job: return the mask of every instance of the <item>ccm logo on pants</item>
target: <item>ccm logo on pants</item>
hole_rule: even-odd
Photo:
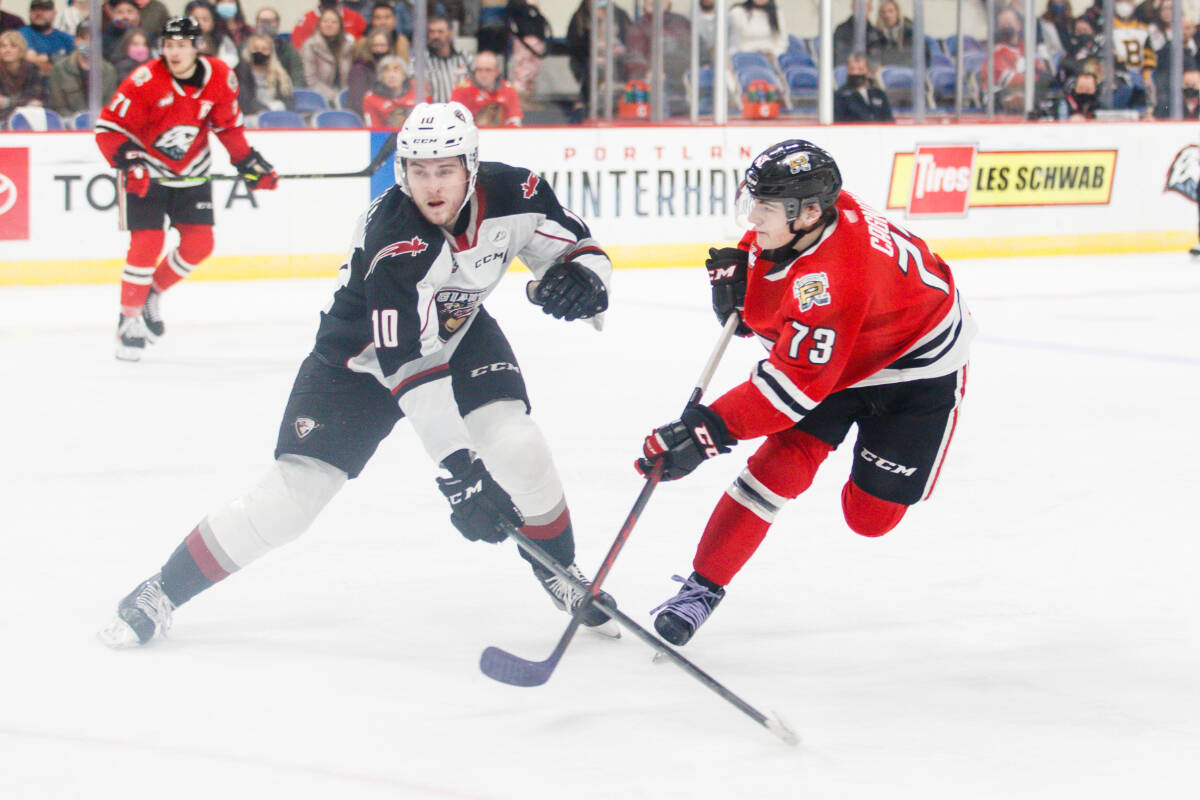
[[[519,368],[514,364],[507,362],[498,362],[474,368],[469,374],[469,377],[476,378],[491,372],[500,372],[509,371],[520,372]]]
[[[859,455],[870,463],[890,473],[902,475],[909,477],[915,473],[916,467],[906,467],[878,456],[865,448],[863,448]]]

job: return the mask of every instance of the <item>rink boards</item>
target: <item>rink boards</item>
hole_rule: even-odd
[[[700,263],[708,246],[738,238],[732,207],[741,173],[754,155],[784,137],[810,138],[837,157],[848,189],[933,243],[946,258],[1162,251],[1188,248],[1197,241],[1196,187],[1200,174],[1195,123],[1144,123],[838,126],[829,128],[784,125],[486,130],[481,133],[482,157],[528,167],[592,228],[620,268]],[[115,176],[100,157],[90,133],[0,133],[0,284],[116,282],[128,239],[118,228]],[[372,178],[286,180],[277,191],[251,196],[238,181],[214,181],[217,249],[195,278],[238,279],[332,275],[343,258],[354,219],[391,180],[390,164]],[[362,170],[386,135],[381,132],[313,131],[249,131],[250,141],[283,173],[335,173]],[[214,174],[231,173],[223,148],[214,142]]]

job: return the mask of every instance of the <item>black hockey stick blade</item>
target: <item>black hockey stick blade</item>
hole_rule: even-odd
[[[798,744],[799,738],[786,722],[777,714],[765,714],[752,706],[667,644],[619,610],[615,603],[594,595],[586,602],[597,605],[614,620],[724,699],[764,728],[789,745]],[[549,678],[578,627],[580,618],[577,612],[552,653],[545,660],[536,662],[527,660],[496,647],[488,647],[481,656],[480,669],[491,678],[515,686],[529,687],[543,685]],[[534,542],[515,530],[509,534],[537,560],[561,578],[573,583],[580,589],[584,588]]]

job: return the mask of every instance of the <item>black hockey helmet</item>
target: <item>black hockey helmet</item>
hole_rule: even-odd
[[[782,201],[789,222],[798,217],[803,206],[814,201],[818,202],[822,210],[827,212],[834,207],[842,186],[842,178],[833,157],[825,150],[805,140],[791,139],[777,143],[758,155],[745,173],[744,188],[753,199]]]
[[[190,39],[194,44],[202,33],[199,23],[195,18],[188,16],[169,17],[164,24],[161,33],[161,39]]]

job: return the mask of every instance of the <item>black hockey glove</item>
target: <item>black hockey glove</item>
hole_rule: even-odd
[[[546,272],[540,282],[528,282],[526,291],[528,299],[552,317],[568,321],[591,318],[607,309],[608,305],[607,291],[602,280],[591,270],[575,262],[568,261],[552,265]]]
[[[257,150],[251,149],[245,157],[235,163],[234,166],[248,187],[253,190],[274,190],[278,184],[278,175],[270,163],[265,160]]]
[[[744,308],[748,276],[748,252],[740,249],[727,247],[719,249],[711,247],[705,265],[708,272],[712,294],[712,307],[720,323],[724,324],[731,313],[740,313]],[[739,336],[748,336],[752,334],[751,328],[740,322],[735,332]]]
[[[704,460],[729,452],[736,441],[729,433],[725,424],[718,414],[706,406],[697,404],[688,406],[678,420],[656,429],[644,440],[643,447],[644,456],[635,462],[635,467],[642,476],[648,476],[659,458],[664,460],[663,480],[675,480],[689,474]]]
[[[508,533],[505,521],[517,527],[524,525],[524,520],[506,491],[495,482],[481,460],[473,459],[468,450],[458,450],[442,461],[441,466],[452,474],[449,478],[438,477],[436,481],[441,492],[445,495],[451,506],[451,522],[465,538],[472,541],[501,542],[507,538]]]

